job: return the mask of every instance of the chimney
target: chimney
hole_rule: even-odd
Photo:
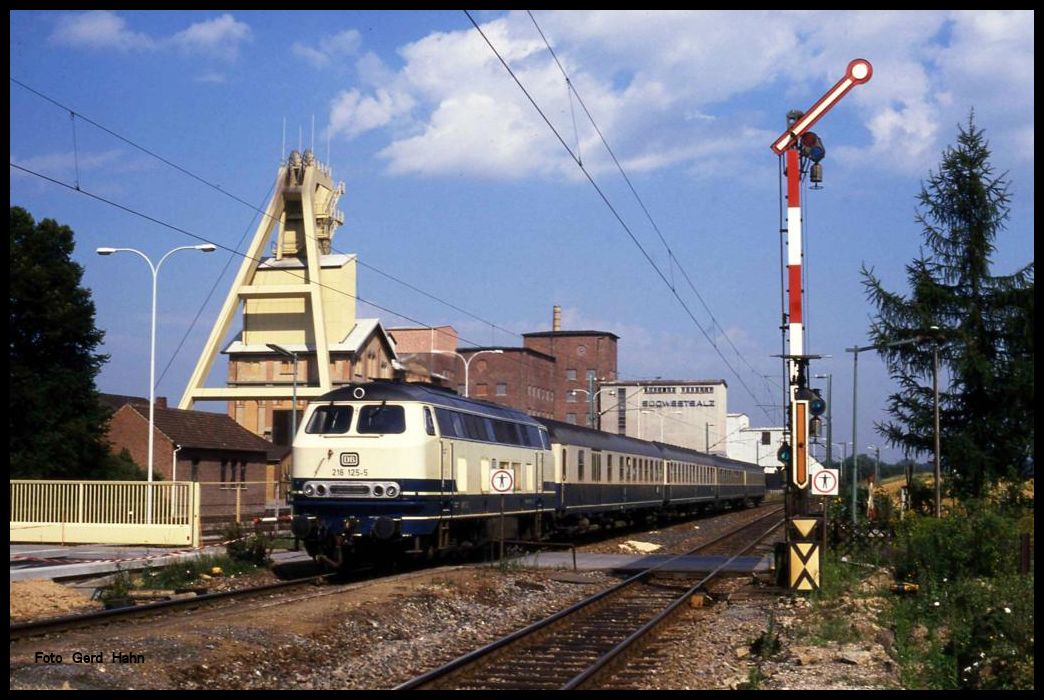
[[[561,329],[561,307],[557,304],[553,306],[553,319],[552,332],[559,332]]]

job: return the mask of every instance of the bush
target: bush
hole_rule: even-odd
[[[266,566],[270,561],[271,542],[269,537],[261,534],[245,534],[239,524],[235,523],[225,530],[224,538],[227,543],[226,551],[230,559],[234,561],[244,562],[259,566]]]
[[[1033,575],[1018,575],[1018,532],[1025,527],[1024,512],[991,510],[983,504],[965,505],[946,518],[915,516],[907,519],[899,528],[896,550],[896,576],[901,580],[916,580],[922,587],[915,597],[896,600],[893,611],[897,644],[909,687],[987,689],[1033,689],[1034,647],[1034,606]]]
[[[917,581],[923,587],[936,587],[946,579],[953,581],[1015,573],[1018,561],[1017,536],[1019,519],[1003,515],[980,505],[963,506],[948,517],[915,516],[905,519],[898,528],[896,543],[896,575],[900,580]]]

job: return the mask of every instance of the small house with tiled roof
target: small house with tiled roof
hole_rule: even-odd
[[[201,484],[201,516],[206,520],[228,520],[238,514],[241,521],[263,513],[272,494],[273,471],[269,464],[278,464],[285,451],[242,427],[226,414],[166,408],[165,403],[157,401],[154,412],[154,477],[167,481],[193,481]],[[117,404],[121,398],[129,399],[116,409],[110,421],[108,437],[114,451],[126,449],[137,464],[147,466],[149,411],[148,402],[131,397],[115,397]]]

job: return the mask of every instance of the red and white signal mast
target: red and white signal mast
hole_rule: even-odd
[[[805,353],[802,305],[802,242],[800,194],[801,176],[807,170],[814,188],[823,178],[820,162],[826,153],[822,141],[810,128],[821,118],[853,87],[871,80],[873,70],[869,61],[859,58],[849,62],[844,76],[807,111],[787,113],[788,127],[770,146],[779,157],[784,157],[787,182],[786,262],[788,285],[786,327],[788,335],[787,359],[790,441],[780,449],[780,459],[787,463],[789,488],[798,495],[797,517],[792,519],[796,527],[807,536],[810,530],[806,520],[798,521],[807,509],[807,494],[810,483],[809,464],[809,423],[825,410],[825,403],[808,387],[808,362],[815,357]],[[813,550],[803,548],[805,543],[798,543],[799,549],[791,551],[790,572],[791,586],[803,589],[818,587],[818,552],[815,557],[816,563],[811,562]]]

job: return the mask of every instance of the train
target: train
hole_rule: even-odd
[[[759,466],[659,442],[647,441],[529,415],[509,407],[461,396],[451,390],[421,383],[378,381],[343,386],[309,402],[294,440],[291,482],[292,532],[312,557],[338,569],[360,560],[385,560],[409,555],[432,559],[445,552],[466,550],[499,539],[541,540],[559,533],[571,534],[659,518],[695,514],[705,510],[758,505],[765,497],[765,474]]]

